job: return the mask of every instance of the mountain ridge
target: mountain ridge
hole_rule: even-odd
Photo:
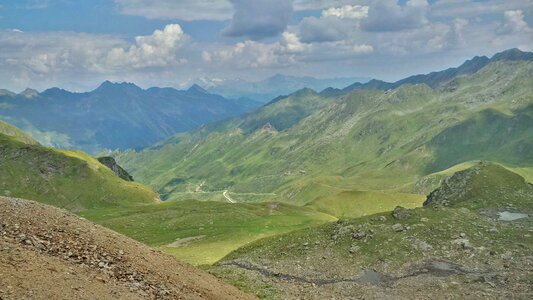
[[[16,125],[37,139],[43,144],[63,148],[76,148],[92,153],[107,149],[139,149],[155,143],[175,133],[189,130],[207,123],[244,113],[256,107],[258,103],[239,100],[232,100],[206,91],[198,86],[193,86],[187,90],[178,90],[171,88],[155,88],[143,89],[132,83],[113,83],[107,80],[90,92],[72,92],[58,88],[51,88],[39,93],[33,90],[14,95],[7,93],[0,95],[0,119]]]
[[[325,96],[309,91],[282,97],[252,113],[214,124],[177,136],[139,153],[118,153],[118,161],[129,169],[136,178],[151,185],[162,194],[164,199],[174,199],[196,182],[205,182],[205,188],[212,191],[227,189],[235,193],[276,193],[275,200],[303,203],[334,193],[335,186],[345,186],[344,189],[369,190],[379,189],[400,192],[415,192],[414,185],[421,177],[462,162],[476,159],[495,160],[504,163],[530,162],[525,149],[530,149],[528,127],[532,121],[529,117],[532,99],[530,92],[532,67],[528,60],[497,60],[470,75],[457,76],[441,89],[434,89],[424,84],[403,84],[396,89],[385,91],[360,89],[338,97]],[[463,126],[471,127],[473,142],[485,145],[481,151],[457,152],[452,144],[443,146],[436,142],[445,137],[461,140],[460,132]],[[503,133],[510,143],[500,149],[496,141],[490,142],[486,137]],[[262,127],[268,123],[279,132],[275,134],[253,134]],[[483,113],[489,108],[514,117],[508,118],[498,114],[494,115]],[[337,178],[335,184],[321,185],[329,178]],[[487,134],[474,134],[482,131],[490,128]],[[449,159],[451,154],[458,155],[454,161]],[[508,128],[505,134],[499,128]],[[158,170],[157,174],[149,169]]]

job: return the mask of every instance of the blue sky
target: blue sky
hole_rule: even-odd
[[[89,90],[105,79],[134,82],[142,86],[188,86],[200,78],[204,80],[241,78],[257,80],[279,73],[300,76],[329,77],[373,77],[388,80],[395,80],[407,75],[432,71],[455,65],[475,55],[489,55],[514,46],[528,51],[533,49],[533,0],[366,0],[98,0],[0,0],[0,87],[17,91],[27,87],[41,89],[57,86],[73,90]]]

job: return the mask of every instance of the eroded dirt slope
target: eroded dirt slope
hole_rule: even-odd
[[[236,288],[223,283],[214,277],[187,264],[178,262],[174,258],[65,211],[31,201],[11,198],[0,197],[0,299],[249,299],[254,297],[245,294]]]

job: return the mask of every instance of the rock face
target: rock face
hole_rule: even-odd
[[[427,198],[423,205],[426,206],[430,205],[439,206],[449,206],[452,199],[458,199],[463,197],[470,188],[471,190],[471,185],[468,184],[472,176],[480,173],[480,167],[474,167],[466,170],[455,173],[454,175],[450,177],[445,179],[439,188],[430,193]]]
[[[109,168],[118,176],[124,180],[129,181],[134,181],[133,177],[126,171],[120,166],[118,165],[113,157],[102,157],[98,158],[98,161],[103,164]]]
[[[445,206],[454,207],[462,207],[471,209],[513,207],[517,210],[529,210],[531,206],[531,199],[533,199],[533,186],[529,183],[521,176],[500,165],[487,162],[480,162],[471,168],[458,172],[443,181],[440,187],[431,192],[424,203],[425,207]]]
[[[173,257],[169,256],[93,223],[87,221],[69,212],[31,201],[19,199],[0,197],[0,299],[253,299],[236,288],[223,283],[214,277],[187,264],[176,261]]]

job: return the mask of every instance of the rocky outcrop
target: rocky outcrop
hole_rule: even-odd
[[[423,206],[446,206],[450,205],[450,201],[454,201],[456,199],[460,199],[472,186],[468,184],[472,176],[480,173],[480,168],[477,166],[456,173],[452,176],[447,178],[442,182],[441,186],[429,194],[424,203]]]
[[[97,160],[101,163],[106,166],[110,169],[118,176],[124,180],[129,181],[134,181],[133,177],[126,171],[120,166],[117,163],[113,157],[101,157]]]

